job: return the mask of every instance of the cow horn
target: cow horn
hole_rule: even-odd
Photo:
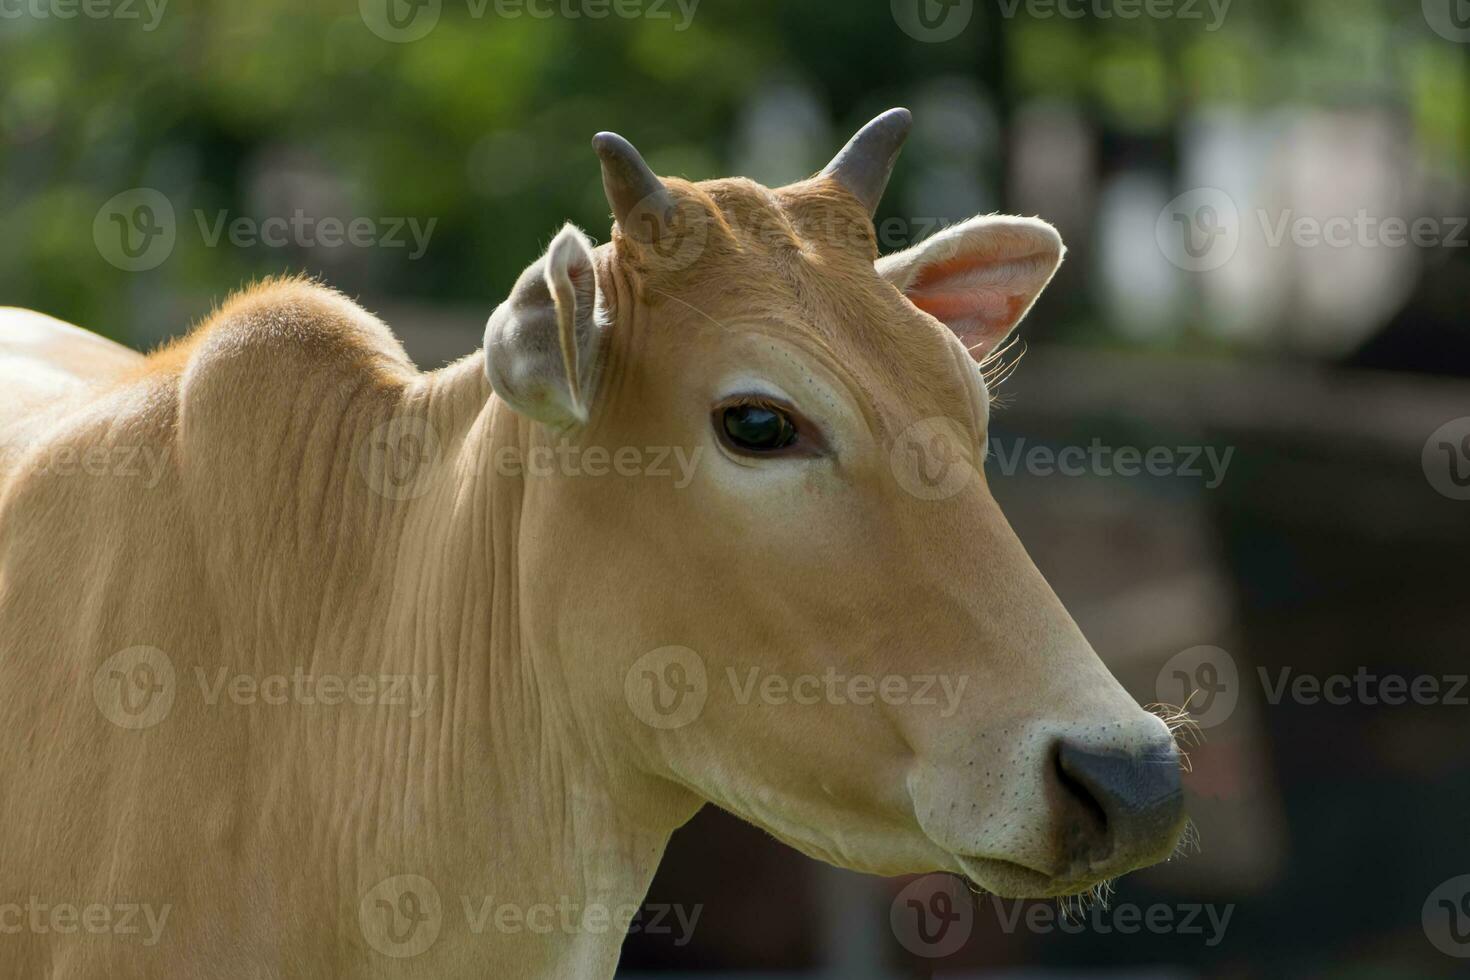
[[[911,129],[913,116],[906,108],[894,108],[878,116],[858,131],[821,174],[837,181],[860,201],[871,215],[875,214],[899,153]]]
[[[605,193],[616,220],[626,233],[641,235],[644,230],[635,226],[640,222],[656,222],[656,227],[649,229],[657,238],[658,226],[665,222],[674,202],[672,196],[660,179],[653,173],[635,147],[623,137],[611,132],[600,132],[593,138],[593,146],[600,159]],[[639,218],[634,220],[636,210]]]

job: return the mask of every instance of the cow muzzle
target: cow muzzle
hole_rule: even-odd
[[[1168,857],[1176,846],[1185,818],[1178,751],[1172,738],[1167,737],[1128,749],[1113,749],[1062,738],[1055,743],[1053,775],[1060,789],[1063,852],[1069,866],[1066,877],[1079,881],[1110,877]]]

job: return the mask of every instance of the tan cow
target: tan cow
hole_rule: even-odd
[[[617,226],[602,247],[568,225],[489,319],[484,350],[433,374],[417,371],[387,326],[338,294],[306,280],[269,281],[232,298],[184,340],[145,357],[33,313],[2,315],[0,481],[0,959],[7,977],[607,977],[671,832],[712,801],[815,858],[879,874],[950,870],[1004,896],[1064,896],[1171,855],[1183,826],[1176,752],[1167,725],[1132,701],[1105,669],[1017,542],[989,494],[982,471],[990,394],[977,363],[1009,335],[1062,260],[1059,236],[1039,219],[977,217],[903,253],[878,259],[870,219],[910,121],[896,109],[866,127],[821,176],[773,191],[746,180],[659,181],[625,141],[605,133],[595,140]]]

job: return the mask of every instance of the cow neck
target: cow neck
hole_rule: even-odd
[[[635,775],[613,771],[618,764],[574,711],[559,657],[527,645],[519,620],[521,590],[516,568],[525,483],[495,465],[496,452],[525,452],[536,437],[531,424],[515,415],[489,391],[478,354],[423,379],[422,387],[403,395],[412,415],[430,420],[436,444],[432,478],[420,494],[404,501],[378,527],[392,538],[391,614],[384,619],[383,670],[433,676],[441,692],[415,734],[407,729],[386,743],[414,756],[434,805],[449,805],[450,812],[424,821],[419,828],[427,840],[404,842],[412,850],[448,833],[472,838],[471,860],[458,859],[431,880],[453,881],[454,903],[480,908],[484,898],[517,905],[582,906],[593,916],[640,905],[671,832],[688,814],[648,816]],[[568,956],[615,962],[622,934],[556,930]]]

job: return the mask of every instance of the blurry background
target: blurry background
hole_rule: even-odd
[[[144,348],[185,330],[230,290],[260,275],[307,269],[384,315],[425,369],[473,351],[488,313],[566,219],[605,240],[610,222],[588,138],[604,128],[632,137],[657,171],[697,179],[740,173],[777,185],[815,172],[862,122],[892,104],[912,107],[917,123],[878,220],[885,251],[981,211],[1038,213],[1061,228],[1070,258],[1023,330],[1029,347],[994,423],[991,483],[1019,533],[1103,657],[1141,701],[1189,702],[1204,726],[1188,780],[1199,853],[1121,881],[1110,908],[1065,924],[1052,906],[963,895],[953,943],[918,936],[901,921],[917,883],[864,878],[814,864],[711,808],[675,837],[649,906],[623,957],[627,976],[1030,977],[1451,976],[1470,964],[1470,826],[1470,693],[1452,680],[1470,670],[1470,380],[1470,1],[1454,0],[876,0],[794,3],[775,0],[258,0],[236,4],[151,0],[0,0],[0,304],[32,307]],[[1299,676],[1356,678],[1342,704],[1278,689]],[[1382,704],[1388,678],[1439,682],[1427,703]],[[1044,459],[1071,446],[1089,449],[1091,464],[1063,473]],[[1160,464],[1127,476],[1129,451]]]

